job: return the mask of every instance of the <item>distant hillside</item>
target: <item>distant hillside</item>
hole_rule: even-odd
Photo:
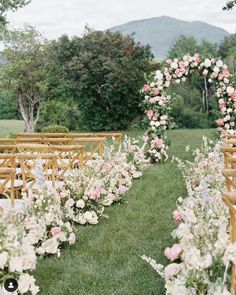
[[[167,55],[167,53],[172,43],[181,35],[189,36],[193,36],[199,41],[204,39],[209,41],[213,43],[218,43],[226,36],[230,34],[223,29],[203,22],[197,21],[192,22],[184,21],[169,17],[165,16],[161,16],[163,17],[158,17],[147,19],[129,22],[125,24],[111,28],[110,30],[114,32],[118,31],[126,35],[129,34],[135,33],[134,37],[136,41],[139,41],[144,44],[149,44],[152,48],[154,54],[158,60],[164,59]]]

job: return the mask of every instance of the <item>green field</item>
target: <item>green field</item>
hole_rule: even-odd
[[[166,264],[168,260],[164,258],[163,252],[165,248],[173,243],[170,234],[175,225],[172,219],[172,213],[175,208],[175,203],[177,198],[186,194],[185,187],[180,172],[175,164],[168,160],[165,164],[152,166],[146,171],[141,179],[134,181],[133,186],[126,196],[128,204],[113,206],[107,210],[108,220],[104,219],[96,226],[78,227],[77,236],[77,243],[73,246],[63,249],[60,258],[54,257],[39,260],[35,274],[36,278],[41,290],[40,295],[160,295],[165,294],[163,282],[154,271],[139,257],[143,254],[156,258],[158,262]],[[191,159],[190,154],[185,152],[186,144],[197,148],[201,143],[202,134],[209,136],[214,133],[214,129],[211,130],[179,130],[169,131],[168,135],[172,142],[170,157],[174,155],[184,159]],[[22,124],[14,120],[11,124],[4,121],[0,121],[1,137],[8,132],[22,131]],[[133,137],[141,133],[137,131],[127,133]],[[4,131],[4,124],[8,126]]]
[[[19,120],[0,120],[0,137],[4,137],[8,136],[12,133],[23,132],[24,130],[24,122]]]

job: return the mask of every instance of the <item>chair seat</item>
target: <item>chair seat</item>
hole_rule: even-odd
[[[15,179],[14,182],[14,188],[19,188],[23,186],[23,181],[21,180]],[[11,188],[11,184],[9,181],[6,185],[7,189],[10,189]],[[0,183],[2,183],[5,181],[2,179],[0,179]]]
[[[14,202],[14,210],[18,213],[25,213],[26,209],[26,205],[24,201],[19,199],[15,199]],[[0,199],[0,209],[1,207],[6,215],[12,210],[11,204],[11,200],[9,199]]]
[[[26,189],[39,190],[41,189],[39,188],[41,188],[39,184],[30,182],[26,184]],[[64,187],[64,182],[60,181],[55,181],[55,188],[56,190],[61,189]],[[52,181],[50,181],[46,180],[44,183],[46,186],[52,188]]]

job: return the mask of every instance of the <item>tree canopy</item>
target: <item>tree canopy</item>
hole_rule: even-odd
[[[19,8],[24,6],[30,2],[32,0],[1,0],[0,5],[0,24],[5,24],[6,22],[6,13],[9,11],[15,11]]]

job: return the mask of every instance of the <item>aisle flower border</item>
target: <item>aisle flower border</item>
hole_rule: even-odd
[[[178,84],[185,81],[190,73],[197,71],[210,83],[216,87],[216,95],[218,99],[219,111],[219,117],[216,121],[217,128],[221,134],[224,133],[230,133],[235,125],[236,113],[236,90],[230,81],[231,76],[227,65],[220,59],[213,58],[202,60],[199,54],[197,53],[192,56],[187,54],[180,59],[175,58],[175,60],[167,59],[163,70],[157,70],[151,81],[144,85],[141,91],[145,96],[142,104],[146,115],[144,121],[147,126],[146,133],[148,137],[148,145],[149,143],[148,155],[152,160],[154,162],[159,162],[164,159],[167,159],[168,140],[165,133],[167,129],[170,129],[173,124],[170,116],[172,97],[166,93],[172,82]]]

